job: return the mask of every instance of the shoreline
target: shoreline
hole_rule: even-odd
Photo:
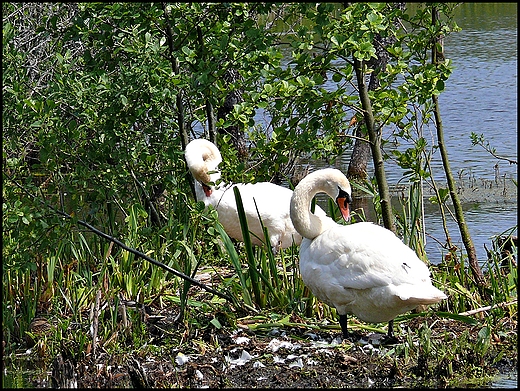
[[[468,186],[463,182],[457,184],[457,192],[463,204],[470,203],[511,203],[518,204],[518,186],[514,183],[512,179],[499,181],[491,180],[480,180],[475,182]],[[394,184],[389,186],[391,195],[397,197],[406,197],[408,192],[409,185]],[[423,197],[428,199],[436,194],[431,187],[424,186],[424,193]],[[439,189],[447,189],[447,184],[436,184]],[[451,200],[449,196],[446,203],[451,204]]]

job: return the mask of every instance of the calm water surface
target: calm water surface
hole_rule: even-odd
[[[445,49],[447,57],[452,59],[455,69],[447,83],[445,92],[440,95],[441,111],[446,134],[445,138],[453,174],[466,173],[477,178],[494,179],[497,174],[501,177],[517,179],[517,166],[496,159],[478,146],[471,146],[470,132],[484,135],[492,147],[496,148],[498,154],[517,160],[517,92],[517,4],[495,5],[491,14],[479,12],[479,4],[465,4],[459,10],[456,20],[462,31],[455,33],[446,40]],[[485,203],[465,205],[465,216],[480,260],[486,258],[484,243],[490,248],[490,238],[508,229],[517,225],[517,200],[515,196],[513,202],[500,200],[494,203]],[[438,223],[440,216],[433,207],[431,211],[426,217],[426,225],[435,234],[441,229]],[[427,249],[434,256],[439,250],[435,242],[429,241]],[[462,243],[454,222],[450,230],[453,238]],[[440,159],[438,155],[434,167],[438,167],[437,173],[442,173]],[[498,163],[498,173],[494,167]]]

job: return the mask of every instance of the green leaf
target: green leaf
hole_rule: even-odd
[[[477,325],[479,322],[475,319],[471,317],[462,315],[455,314],[447,312],[438,311],[437,310],[436,315],[442,318],[452,319],[455,320],[463,322],[470,325]]]
[[[447,198],[449,194],[449,189],[447,188],[439,188],[438,191],[440,199],[444,202]]]
[[[220,322],[217,320],[219,319],[213,318],[210,322],[215,328],[220,329],[222,328],[222,326]]]

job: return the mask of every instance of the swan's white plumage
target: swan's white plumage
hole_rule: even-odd
[[[294,228],[289,214],[290,202],[293,193],[290,189],[267,182],[261,182],[253,184],[224,184],[214,185],[220,178],[220,174],[217,170],[218,165],[222,160],[221,155],[217,147],[208,140],[196,139],[187,144],[185,155],[188,166],[195,180],[195,188],[197,200],[203,201],[206,206],[213,206],[217,211],[220,222],[230,237],[243,241],[243,237],[239,220],[233,187],[237,187],[239,189],[247,219],[252,243],[256,245],[263,245],[264,237],[261,224],[258,216],[257,207],[263,224],[267,228],[271,246],[276,250],[289,247],[294,243],[301,244],[302,237]],[[325,217],[325,212],[321,209],[316,212]]]
[[[296,228],[304,237],[300,247],[300,270],[303,281],[318,299],[336,308],[339,315],[354,314],[362,321],[376,323],[391,321],[398,315],[413,309],[420,305],[434,304],[447,297],[444,293],[432,285],[428,268],[416,255],[414,251],[406,245],[389,230],[369,222],[341,225],[310,213],[309,208],[310,201],[317,192],[324,192],[336,200],[340,188],[350,194],[350,186],[347,179],[338,169],[323,169],[307,175],[295,189],[291,203],[291,217]]]

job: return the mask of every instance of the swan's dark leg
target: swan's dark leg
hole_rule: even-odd
[[[339,315],[339,322],[342,330],[343,338],[343,339],[347,339],[349,335],[347,327],[348,323],[347,315]]]
[[[388,323],[388,330],[387,335],[384,339],[383,337],[383,344],[392,344],[399,343],[399,338],[395,337],[393,327],[393,320],[390,320]]]
[[[388,332],[387,334],[389,338],[396,338],[394,337],[393,326],[393,319],[389,321],[388,326]]]

